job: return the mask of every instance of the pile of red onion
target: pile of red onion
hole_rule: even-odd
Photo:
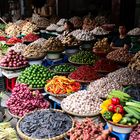
[[[24,59],[24,55],[23,57],[20,52],[15,52],[14,50],[10,50],[0,61],[0,66],[7,67],[11,67],[15,68],[18,67],[27,66],[28,64],[28,62],[25,57]]]
[[[50,105],[49,102],[44,99],[42,94],[38,91],[32,91],[26,86],[28,85],[22,84],[16,84],[13,90],[12,89],[12,93],[10,97],[7,102],[7,106],[10,112],[15,115],[21,117],[25,114],[36,109],[45,109],[49,108]]]
[[[130,134],[129,140],[140,140],[140,123]]]

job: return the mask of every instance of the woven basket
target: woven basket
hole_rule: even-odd
[[[64,138],[67,134],[67,132],[72,130],[74,126],[74,122],[72,118],[71,119],[73,123],[72,126],[72,128],[66,132],[58,136],[52,138],[46,139],[48,138],[44,139],[46,138],[42,139],[32,138],[26,135],[20,130],[19,125],[22,120],[24,117],[22,117],[18,122],[16,128],[19,135],[23,140],[63,140]],[[55,109],[52,110],[60,112],[64,113],[63,112],[63,111]],[[27,115],[36,112],[34,111],[27,114]],[[42,111],[46,109],[41,109]]]

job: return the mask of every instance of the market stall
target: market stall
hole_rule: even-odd
[[[4,108],[2,112],[0,109],[0,139],[11,140],[16,140],[20,139],[27,140],[35,140],[39,139],[48,140],[118,140],[139,140],[140,138],[139,128],[140,118],[140,71],[140,59],[139,61],[140,54],[139,49],[134,49],[135,46],[139,45],[139,41],[140,29],[137,28],[128,32],[133,44],[130,48],[123,46],[119,48],[115,49],[110,46],[111,41],[115,26],[114,24],[106,24],[105,18],[101,17],[96,17],[95,19],[88,17],[79,17],[75,16],[68,19],[74,24],[73,29],[65,30],[66,19],[50,18],[43,18],[38,15],[39,24],[35,20],[37,15],[33,15],[32,19],[28,20],[21,20],[1,26],[0,33],[0,66],[2,74],[7,82],[5,82],[6,91],[1,91],[0,96]],[[9,80],[13,84],[9,89]],[[12,118],[16,119],[13,125]],[[11,119],[5,119],[10,115]]]

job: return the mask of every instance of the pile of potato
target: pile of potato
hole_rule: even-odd
[[[63,51],[64,49],[64,47],[61,41],[62,40],[60,40],[57,38],[52,37],[50,38],[44,42],[43,46],[46,51]]]
[[[131,61],[128,66],[130,68],[133,70],[140,70],[140,50],[139,52],[135,54],[135,55],[131,60]]]
[[[108,39],[107,38],[103,38],[102,40],[97,41],[94,45],[93,50],[98,51],[105,52],[105,53],[110,51],[111,49],[109,42],[108,44]]]

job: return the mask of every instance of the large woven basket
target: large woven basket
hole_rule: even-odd
[[[20,123],[25,116],[21,118],[18,122],[16,128],[19,135],[23,140],[63,140],[64,138],[67,134],[67,132],[72,130],[74,126],[74,122],[72,118],[70,117],[72,121],[72,128],[70,129],[66,132],[58,136],[51,138],[46,139],[48,138],[41,139],[33,138],[32,138],[28,136],[21,131],[19,127]],[[51,109],[55,111],[65,113],[63,111],[56,109]],[[27,114],[26,115],[36,112],[34,111],[32,112],[31,112]],[[42,109],[39,111],[43,110],[42,111],[47,109]]]

